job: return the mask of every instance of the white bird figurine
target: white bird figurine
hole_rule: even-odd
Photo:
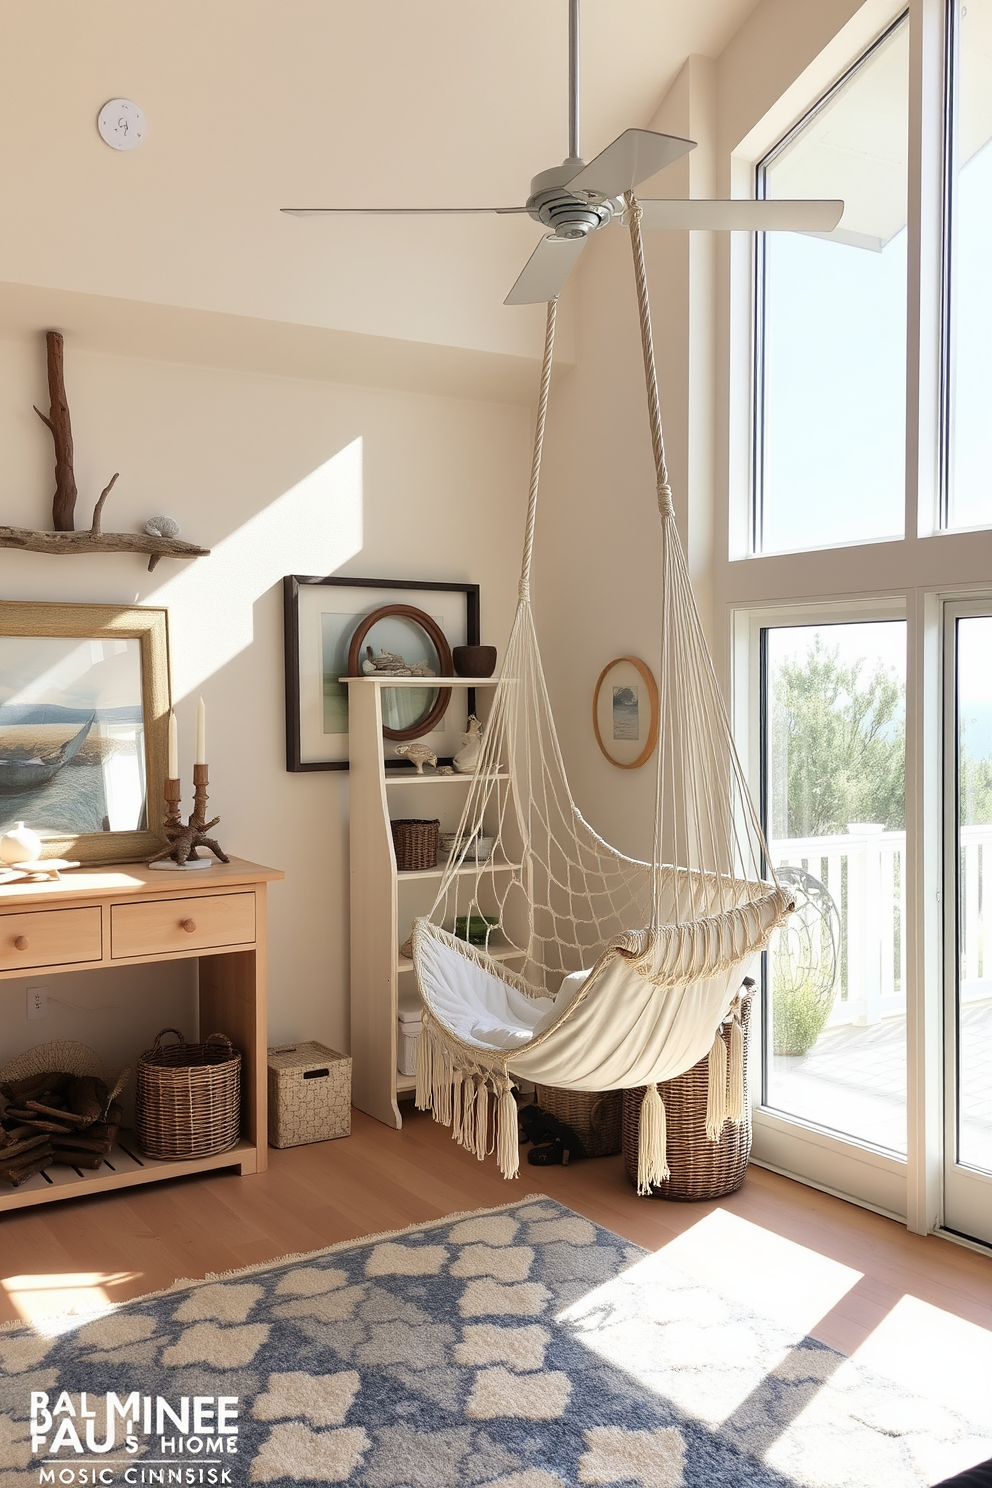
[[[413,764],[418,775],[423,775],[423,765],[426,763],[437,767],[437,755],[425,745],[414,742],[395,745],[395,754],[408,760]]]

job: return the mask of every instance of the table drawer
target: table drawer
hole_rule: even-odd
[[[118,958],[153,955],[253,943],[255,939],[255,896],[253,892],[240,892],[111,905],[111,957]]]
[[[101,960],[102,954],[101,910],[94,906],[86,908],[0,914],[0,970],[26,969]]]

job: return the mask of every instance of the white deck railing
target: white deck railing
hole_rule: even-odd
[[[836,903],[841,920],[840,963],[834,1008],[828,1026],[878,1023],[882,1018],[905,1014],[905,832],[887,831],[881,826],[859,825],[842,834],[774,841],[768,846],[775,865],[800,867],[824,883]],[[992,824],[961,828],[962,940],[962,1001],[975,1002],[992,998]]]

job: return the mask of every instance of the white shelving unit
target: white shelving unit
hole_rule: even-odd
[[[389,820],[404,817],[439,818],[442,830],[454,830],[458,825],[471,775],[416,774],[412,766],[387,768],[385,753],[392,747],[382,736],[382,690],[387,687],[424,686],[424,678],[364,677],[348,679],[349,695],[351,931],[351,1045],[353,1064],[352,1104],[390,1126],[402,1127],[399,1098],[414,1091],[415,1078],[397,1073],[397,1019],[400,988],[414,990],[413,962],[399,954],[399,946],[407,939],[413,919],[429,910],[445,867],[410,872],[397,872]],[[431,687],[495,689],[494,678],[432,678]],[[514,947],[489,946],[494,957],[508,960],[521,955]],[[510,872],[516,864],[493,862],[488,868]],[[502,771],[495,778],[508,784],[509,775]],[[474,874],[474,864],[460,871]]]

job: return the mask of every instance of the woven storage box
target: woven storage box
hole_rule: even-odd
[[[437,867],[439,835],[439,820],[411,819],[398,819],[389,821],[393,839],[397,872],[407,872]]]
[[[165,1160],[208,1156],[228,1151],[238,1143],[240,1128],[240,1078],[241,1056],[226,1036],[212,1033],[205,1043],[187,1044],[180,1031],[170,1028],[159,1031],[153,1047],[141,1055],[137,1064],[135,1127],[138,1146],[149,1156]],[[179,1043],[162,1045],[161,1040],[166,1033],[175,1033]]]
[[[744,1098],[745,1120],[739,1125],[727,1121],[719,1140],[710,1142],[705,1131],[708,1084],[708,1056],[677,1078],[659,1084],[658,1088],[665,1105],[667,1121],[667,1157],[671,1178],[653,1187],[650,1197],[678,1201],[708,1200],[732,1193],[743,1185],[751,1144],[751,1122],[747,1080],[750,1015],[754,983],[745,984],[741,994],[741,1023],[744,1051]],[[623,1091],[623,1154],[626,1173],[631,1182],[637,1184],[640,1107],[645,1087]],[[727,1024],[720,1031],[729,1051],[730,1028]]]
[[[571,1127],[581,1139],[588,1157],[612,1156],[622,1150],[623,1091],[592,1093],[577,1092],[537,1085],[535,1098],[536,1104],[560,1121]]]
[[[268,1049],[269,1142],[273,1147],[280,1148],[350,1136],[351,1127],[351,1059],[316,1041],[296,1043]]]

